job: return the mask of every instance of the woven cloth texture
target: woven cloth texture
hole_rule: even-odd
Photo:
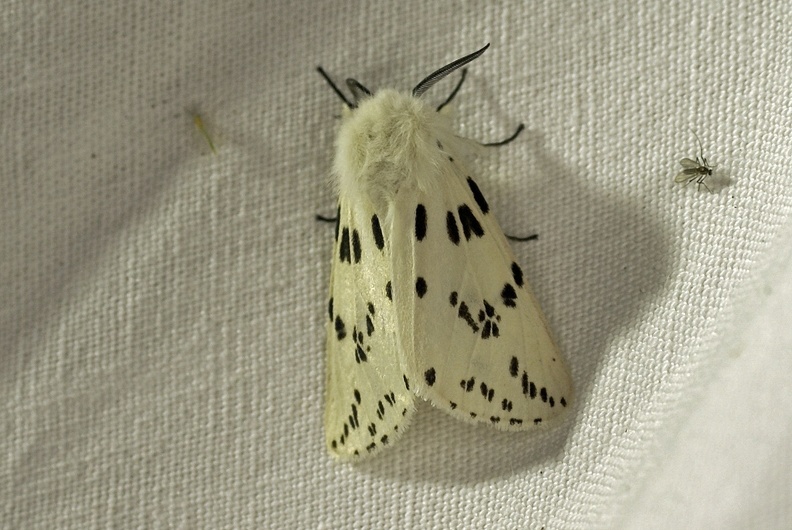
[[[792,243],[792,104],[792,5],[787,1],[425,2],[103,2],[6,1],[0,8],[0,197],[0,528],[490,528],[495,529],[784,528],[790,515],[792,428],[789,247]],[[525,133],[507,147],[486,150],[476,163],[477,179],[506,233],[539,235],[539,240],[513,246],[573,372],[578,400],[564,425],[542,434],[508,434],[459,422],[424,403],[404,438],[377,458],[355,466],[333,462],[323,441],[324,333],[332,228],[313,219],[336,210],[329,175],[341,102],[316,72],[319,63],[339,81],[353,76],[369,88],[411,89],[425,74],[488,43],[492,47],[469,67],[469,77],[454,103],[459,133],[485,142],[502,139],[524,121]],[[681,158],[699,154],[694,130],[716,170],[708,190],[673,183]],[[425,94],[440,103],[458,78],[452,75]],[[192,121],[198,113],[218,150],[214,154]]]

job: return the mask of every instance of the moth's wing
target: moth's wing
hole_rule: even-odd
[[[680,162],[683,168],[687,168],[689,169],[691,168],[696,169],[700,166],[699,162],[696,161],[688,158],[683,158]]]
[[[414,410],[414,395],[410,390],[396,346],[396,325],[391,289],[391,266],[390,245],[384,240],[379,220],[370,205],[340,201],[333,254],[328,310],[325,427],[326,442],[329,452],[340,460],[372,455],[396,440],[405,429]]]
[[[570,372],[552,338],[544,317],[502,232],[476,183],[456,166],[452,174],[439,175],[437,189],[427,193],[414,190],[399,191],[394,209],[393,244],[394,299],[396,303],[401,346],[405,353],[410,381],[418,394],[455,417],[469,421],[488,423],[504,430],[522,430],[548,424],[571,406],[573,394]]]

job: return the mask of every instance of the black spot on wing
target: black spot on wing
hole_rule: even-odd
[[[341,242],[339,248],[339,258],[341,262],[346,261],[351,263],[350,244],[350,238],[349,229],[345,227],[342,232]]]
[[[459,318],[463,319],[473,331],[477,333],[479,329],[479,327],[474,320],[473,316],[470,312],[469,308],[465,302],[461,302],[459,306],[458,313]]]
[[[383,250],[384,246],[384,239],[379,220],[377,215],[375,213],[371,220],[372,231],[376,246],[379,250]]]
[[[358,364],[363,362],[367,362],[367,356],[366,351],[370,351],[370,348],[365,346],[364,341],[363,333],[357,330],[357,327],[353,327],[353,333],[352,333],[355,344],[355,359]]]
[[[419,203],[416,208],[415,215],[415,236],[418,241],[422,241],[426,237],[427,223],[427,218],[425,206]]]
[[[356,389],[354,389],[354,397],[357,403],[360,404],[361,402],[361,396],[358,390]]]
[[[472,377],[468,380],[461,380],[460,383],[461,388],[467,392],[471,392],[473,390],[475,383],[475,379],[476,378]]]
[[[449,240],[456,245],[459,245],[460,239],[459,231],[455,216],[453,212],[447,211],[446,219],[446,223],[447,233]]]
[[[495,310],[494,307],[485,300],[483,300],[485,315],[486,313],[486,317],[492,318],[495,314]]]
[[[436,372],[434,368],[430,368],[424,373],[425,380],[428,386],[433,386],[436,380]]]
[[[485,300],[483,301],[484,308],[479,310],[478,315],[478,321],[482,327],[481,339],[488,339],[491,337],[499,337],[499,327],[497,323],[502,318],[496,312],[494,307]],[[460,317],[464,319],[464,315],[460,314]]]
[[[416,281],[416,292],[419,298],[423,298],[427,291],[427,283],[423,277],[418,277]]]
[[[344,339],[346,336],[345,324],[344,323],[340,316],[336,316],[334,324],[334,327],[339,341]]]
[[[352,245],[355,263],[359,263],[361,258],[361,246],[359,234],[357,230],[352,230]]]
[[[480,389],[482,394],[484,398],[491,402],[494,396],[494,389],[490,388],[484,383],[482,382],[480,386]]]
[[[410,390],[409,380],[408,380],[407,376],[403,374],[403,380],[406,390]]]
[[[505,283],[503,288],[501,292],[502,301],[505,306],[510,307],[516,307],[516,300],[517,296],[516,292],[514,288],[510,283]]]
[[[332,322],[333,318],[333,297],[330,297],[328,305],[328,307],[329,318]]]
[[[458,301],[458,293],[455,291],[450,294],[449,301],[451,306],[454,307],[457,305]]]
[[[489,210],[488,204],[476,183],[472,178],[468,176],[467,178],[467,182],[476,202],[480,209],[483,214],[487,214]]]
[[[367,362],[367,356],[360,344],[356,344],[355,355],[355,359],[358,364],[362,363],[363,362]]]
[[[458,212],[464,235],[466,240],[470,240],[472,236],[482,237],[484,234],[483,228],[468,205],[464,204],[458,207]]]
[[[534,382],[529,380],[528,374],[523,370],[521,381],[522,385],[522,393],[527,396],[531,399],[535,399],[537,394],[537,390],[536,386]]]
[[[518,287],[522,287],[524,282],[523,273],[521,269],[517,263],[513,262],[511,265],[511,269],[513,277],[515,283]]]
[[[385,289],[385,293],[388,300],[392,301],[392,288],[391,283],[389,280],[386,284]]]
[[[509,372],[512,377],[517,377],[519,368],[519,363],[517,358],[512,356],[509,367]]]

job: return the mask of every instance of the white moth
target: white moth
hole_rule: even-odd
[[[373,94],[356,80],[346,80],[355,98],[350,102],[319,67],[320,72],[345,102],[333,173],[339,198],[328,307],[325,429],[327,449],[342,461],[372,455],[397,441],[414,415],[416,395],[457,418],[510,431],[541,429],[557,420],[571,404],[573,393],[570,373],[555,344],[542,313],[489,206],[461,158],[482,145],[456,135],[448,117],[420,99],[436,81],[480,56],[489,45],[430,74],[409,95],[386,89]]]
[[[713,174],[714,166],[710,166],[706,158],[703,154],[703,147],[697,134],[691,130],[696,137],[700,148],[700,155],[694,160],[688,158],[684,158],[679,162],[683,168],[675,177],[675,183],[684,183],[685,186],[692,182],[696,182],[699,190],[702,185],[709,191],[713,191],[706,185],[706,180]]]

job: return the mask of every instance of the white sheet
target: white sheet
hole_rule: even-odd
[[[0,7],[2,132],[0,147],[0,400],[0,526],[7,528],[671,528],[784,528],[790,504],[789,302],[792,273],[779,264],[789,255],[792,197],[791,18],[788,2],[536,2],[258,3],[232,1],[140,4],[125,2],[13,2]],[[319,63],[339,80],[352,75],[368,86],[409,89],[428,72],[487,43],[493,46],[470,67],[469,80],[456,100],[460,132],[487,142],[505,136],[522,120],[529,128],[519,140],[480,159],[478,180],[506,232],[540,234],[539,241],[516,245],[516,252],[573,369],[579,400],[565,426],[541,436],[512,435],[461,424],[426,405],[399,445],[372,462],[353,466],[333,463],[323,449],[324,322],[332,229],[313,220],[314,214],[335,211],[327,181],[340,102],[314,70]],[[697,154],[691,127],[728,184],[711,193],[673,184],[680,158]],[[219,149],[214,156],[193,126],[191,112],[199,112]],[[426,95],[440,102],[455,80],[445,80]]]

